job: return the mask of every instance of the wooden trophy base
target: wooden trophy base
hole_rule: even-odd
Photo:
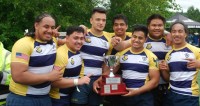
[[[122,95],[128,93],[126,89],[126,87],[125,83],[122,82],[121,77],[116,75],[117,76],[112,77],[106,76],[108,75],[103,75],[102,78],[102,82],[100,84],[100,88],[101,86],[99,93],[99,94],[103,96],[110,95]]]

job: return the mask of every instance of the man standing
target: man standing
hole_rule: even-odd
[[[148,50],[143,46],[147,39],[148,30],[145,26],[139,25],[133,29],[133,32],[131,40],[131,47],[119,53],[120,57],[120,62],[122,73],[124,83],[125,82],[127,89],[129,92],[122,96],[126,96],[123,99],[124,106],[154,106],[153,94],[152,94],[151,90],[157,86],[159,81],[160,74],[158,68],[157,58],[152,52]]]
[[[132,33],[128,32],[126,32],[128,28],[128,20],[126,16],[122,14],[118,14],[114,16],[112,21],[113,27],[113,31],[114,31],[113,35],[110,36],[120,37],[123,40],[127,40],[131,38]],[[104,103],[103,105],[107,106],[105,105],[112,106],[110,105],[115,106],[119,104],[120,102],[121,104],[120,100],[121,96],[120,95],[116,95],[114,96],[106,96],[104,99]],[[110,54],[113,55],[114,55],[118,52],[117,50],[113,48]],[[120,74],[120,75],[122,74],[121,70],[120,70],[115,74]],[[97,83],[96,81],[95,83]]]
[[[9,88],[8,84],[9,86],[11,76],[10,69],[11,56],[9,51],[5,49],[2,42],[0,42],[0,83],[1,81],[0,86],[0,105],[3,106],[4,106],[6,102],[6,98],[9,92]]]
[[[79,90],[78,85],[89,84],[90,80],[91,79],[87,76],[83,76],[83,66],[84,68],[83,62],[81,58],[79,50],[80,50],[85,40],[84,31],[84,29],[80,27],[76,26],[71,26],[67,28],[66,35],[66,44],[63,45],[57,49],[56,59],[55,61],[54,68],[63,72],[63,77],[61,80],[55,81],[52,84],[53,88],[51,90],[50,95],[52,99],[52,106],[70,106],[70,101],[71,95],[75,89],[74,85],[75,86],[78,88],[75,90]]]
[[[104,55],[108,54],[107,53],[112,47],[110,43],[111,36],[109,36],[109,33],[103,31],[106,23],[106,11],[105,9],[100,7],[97,7],[93,9],[92,14],[90,19],[91,27],[88,31],[87,35],[85,37],[86,40],[81,49],[81,57],[83,58],[84,64],[84,75],[87,75],[92,74],[92,76],[90,78],[91,80],[89,85],[85,85],[79,86],[80,92],[76,91],[75,92],[72,97],[72,101],[73,105],[77,106],[81,105],[80,106],[88,105],[91,106],[98,105],[102,103],[102,97],[94,92],[92,89],[93,87],[93,82],[97,79],[102,75],[102,70]]]
[[[113,27],[114,35],[111,36],[119,37],[122,39],[120,40],[124,40],[122,41],[130,39],[132,34],[128,32],[126,32],[128,28],[128,20],[126,16],[122,14],[116,14],[118,15],[114,16],[113,21],[112,19]],[[118,51],[117,50],[113,48],[111,54],[111,55],[115,55]]]
[[[164,26],[166,21],[165,18],[158,14],[153,14],[147,19],[147,23],[149,34],[146,43],[144,44],[144,48],[145,47],[154,53],[158,58],[158,60],[162,60],[166,58],[165,57],[168,51],[172,49],[171,46],[167,45],[166,38],[164,37],[166,37],[164,33]],[[164,81],[161,74],[159,85],[153,90],[154,96],[154,102],[155,106],[162,106],[164,101],[164,97],[168,87],[168,82]]]
[[[171,46],[168,45],[166,41],[165,35],[164,34],[164,30],[165,18],[158,14],[152,14],[147,20],[147,24],[149,33],[146,41],[144,45],[144,47],[148,49],[154,53],[158,58],[158,60],[163,60],[168,51],[171,50]],[[162,106],[164,100],[164,96],[166,92],[168,87],[168,83],[163,80],[163,79],[161,75],[159,85],[153,90],[154,98],[154,102],[155,106]],[[120,50],[122,50],[126,48],[131,46],[130,40],[128,41],[124,41],[120,42],[120,43],[118,42],[122,40],[118,38],[113,38],[112,41],[112,43],[115,49]]]
[[[169,83],[170,87],[168,92],[167,93],[166,99],[164,103],[164,106],[199,106],[199,100],[198,102],[199,96],[199,87],[197,82],[197,78],[200,66],[200,49],[187,43],[186,40],[187,35],[188,37],[188,30],[186,25],[182,22],[177,21],[171,25],[170,30],[173,42],[173,49],[168,52],[166,56],[165,61],[160,61],[162,62],[158,65],[160,66],[161,74],[162,74],[164,79],[169,81]]]
[[[43,13],[37,17],[34,24],[34,28],[35,30],[33,35],[28,35],[18,40],[14,45],[12,49],[11,62],[11,69],[12,79],[10,83],[10,89],[11,93],[8,96],[6,101],[6,105],[11,106],[50,106],[52,105],[51,100],[48,94],[50,90],[52,80],[53,81],[60,80],[61,77],[62,79],[62,72],[53,69],[54,62],[56,57],[56,39],[51,36],[55,33],[52,32],[55,30],[55,22],[54,18],[50,15],[46,13]]]
[[[151,91],[152,89],[156,87],[159,81],[159,71],[157,65],[157,58],[152,52],[148,50],[143,46],[147,39],[148,30],[147,27],[141,25],[137,25],[133,30],[131,41],[131,47],[116,54],[116,55],[120,56],[120,66],[116,67],[114,71],[115,72],[120,68],[122,71],[122,75],[123,81],[126,85],[128,91],[129,92],[119,99],[118,104],[115,104],[115,106],[154,106],[153,101],[153,95]],[[104,74],[109,73],[109,72],[105,70]],[[97,91],[95,87],[94,89],[96,91]]]

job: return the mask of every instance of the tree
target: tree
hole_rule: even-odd
[[[199,9],[195,9],[192,5],[191,8],[190,6],[185,14],[184,12],[185,16],[186,16],[191,19],[195,21],[200,22],[200,13]],[[199,29],[189,29],[189,33],[195,34],[193,33],[198,32],[199,32],[200,34]]]
[[[158,13],[162,15],[167,18],[171,16],[172,12],[168,11],[171,9],[173,9],[178,10],[179,8],[177,4],[176,4],[174,0],[122,0],[110,0],[110,4],[108,18],[108,25],[106,26],[112,26],[111,21],[113,16],[117,14],[123,14],[127,16],[129,21],[129,26],[131,26],[135,24],[146,24],[146,21],[147,17],[154,13]],[[108,30],[112,30],[112,28],[107,28]]]
[[[104,0],[30,0],[0,0],[0,13],[1,11],[0,17],[1,21],[0,26],[0,39],[4,44],[7,49],[11,50],[12,47],[15,41],[24,36],[24,30],[27,29],[33,28],[34,20],[36,16],[43,12],[47,12],[54,15],[57,23],[57,25],[61,25],[60,31],[65,31],[65,28],[70,25],[78,25],[83,24],[90,27],[89,19],[91,15],[91,10],[96,6],[104,6],[108,11],[108,18],[106,27],[105,31],[112,31],[112,26],[111,22],[114,15],[121,13],[125,14],[128,18],[129,22],[129,26],[140,23],[146,24],[146,19],[150,14],[155,13],[159,13],[168,18],[172,14],[169,11],[170,8],[174,8],[177,9],[177,5],[174,2],[174,0],[118,0]]]
[[[200,13],[199,9],[195,9],[192,5],[191,7],[189,7],[186,13],[186,15],[187,17],[196,21],[200,22]]]
[[[15,41],[24,36],[24,31],[25,29],[29,29],[33,27],[34,20],[37,15],[43,12],[47,12],[52,14],[56,17],[57,24],[62,26],[61,31],[65,31],[65,28],[70,25],[78,25],[83,24],[88,25],[89,23],[88,17],[90,17],[90,12],[92,8],[96,5],[94,1],[92,0],[80,0],[82,1],[76,0],[41,0],[43,1],[37,0],[30,0],[32,1],[26,0],[0,0],[0,13],[1,11],[0,17],[1,21],[0,26],[0,39],[4,44],[7,49],[11,50],[12,46],[13,45]]]

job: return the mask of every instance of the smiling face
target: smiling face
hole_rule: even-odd
[[[116,19],[114,22],[113,29],[116,36],[121,37],[125,36],[125,33],[128,28],[128,26],[123,19]]]
[[[154,39],[159,39],[163,36],[164,32],[164,22],[160,19],[155,19],[151,20],[151,21],[149,25],[148,24],[149,36]]]
[[[66,43],[68,47],[68,48],[74,52],[79,51],[83,45],[84,41],[85,41],[84,36],[85,38],[84,33],[80,32],[75,32],[77,31],[73,32],[72,34],[66,36]]]
[[[92,26],[92,29],[98,32],[102,32],[104,30],[106,22],[106,14],[104,13],[95,12],[90,19],[90,22]]]
[[[177,48],[183,47],[186,43],[186,40],[185,40],[187,36],[187,33],[186,33],[183,25],[179,23],[175,24],[174,24],[171,29],[171,34],[174,46]]]
[[[35,28],[35,38],[43,42],[46,42],[51,40],[52,39],[53,31],[55,28],[55,20],[51,17],[45,17],[39,22],[37,22],[34,24]]]
[[[143,50],[144,47],[143,46],[146,41],[146,38],[144,32],[140,31],[134,31],[132,35],[131,41],[132,45],[132,50],[136,52],[140,52],[139,51]]]

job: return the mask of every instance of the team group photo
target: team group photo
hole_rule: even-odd
[[[12,0],[10,1],[2,0],[0,6],[5,9],[1,9],[0,36],[0,106],[200,106],[199,98],[200,92],[200,42],[200,10],[191,5],[185,12],[175,0],[154,0],[150,1],[142,0],[127,0],[123,1],[113,0],[92,0],[70,1],[61,0],[31,1],[29,2]]]

